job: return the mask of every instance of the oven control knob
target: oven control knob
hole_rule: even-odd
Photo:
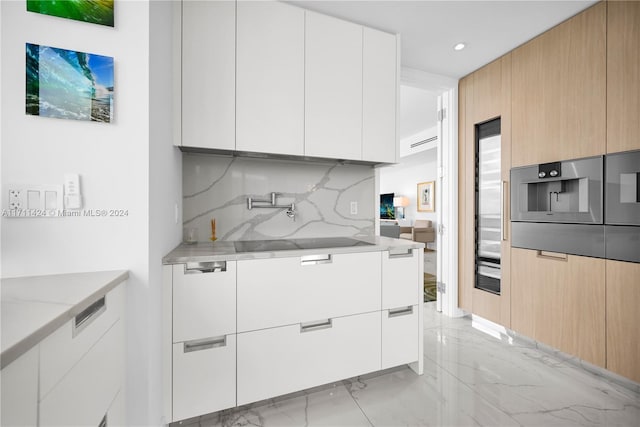
[[[538,174],[539,179],[540,178],[544,178],[546,176],[546,172],[542,171],[541,170]]]
[[[556,170],[551,170],[549,173],[549,174],[551,177],[555,177],[558,176],[558,171]]]

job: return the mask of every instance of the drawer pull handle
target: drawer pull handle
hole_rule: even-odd
[[[75,338],[77,336],[90,324],[104,312],[106,311],[106,296],[104,296],[98,300],[77,315],[76,315],[73,323],[72,334],[72,338]]]
[[[389,259],[404,258],[408,258],[413,257],[413,252],[411,248],[407,248],[409,249],[401,249],[389,250]]]
[[[332,328],[332,319],[327,319],[319,322],[315,322],[301,323],[300,326],[300,333],[308,332],[325,329]]]
[[[209,338],[205,339],[188,341],[183,344],[184,345],[183,352],[186,353],[204,350],[218,347],[222,347],[226,346],[226,336],[220,336],[222,337]]]
[[[301,266],[311,265],[324,264],[332,263],[332,256],[329,254],[325,254],[321,255],[310,255],[301,257]]]
[[[567,261],[568,259],[568,255],[564,253],[549,252],[547,251],[538,250],[537,253],[537,257],[539,258],[552,260],[563,261]]]
[[[214,262],[187,262],[184,266],[184,274],[198,274],[220,272],[227,272],[227,265],[226,261],[216,261]]]
[[[388,317],[390,318],[402,316],[409,315],[413,314],[413,306],[407,306],[409,307],[405,307],[396,309],[390,309],[388,312]]]

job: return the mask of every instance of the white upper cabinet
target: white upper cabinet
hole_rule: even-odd
[[[237,1],[237,67],[236,72],[237,92],[236,149],[240,151],[259,152],[294,155],[304,155],[304,10],[296,7],[273,1]]]
[[[306,11],[305,68],[305,156],[360,160],[362,156],[362,67],[363,27],[358,25],[316,13]]]
[[[182,146],[231,150],[235,150],[235,58],[236,6],[235,1],[207,1],[183,0],[182,23]]]
[[[365,27],[363,35],[363,97],[362,160],[376,162],[396,162],[397,144],[396,121],[397,91],[398,86],[397,71],[397,36]]]

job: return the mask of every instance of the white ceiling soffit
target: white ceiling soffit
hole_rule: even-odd
[[[460,78],[488,63],[543,32],[594,4],[594,0],[518,1],[401,1],[305,0],[288,2],[305,8],[389,32],[401,34],[402,49],[401,56],[402,66],[453,78]],[[463,41],[467,46],[461,51],[454,51],[452,46]]]

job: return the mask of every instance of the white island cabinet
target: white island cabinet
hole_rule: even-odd
[[[209,257],[206,248],[180,246],[164,258],[164,328],[163,339],[165,398],[165,421],[169,423],[286,394],[399,365],[407,364],[420,375],[423,367],[422,336],[422,271],[423,245],[399,243],[397,239],[377,238],[370,245],[336,249],[236,253],[232,245],[212,245]]]
[[[124,355],[124,286],[120,285],[128,276],[127,272],[116,271],[2,279],[2,389],[1,426],[73,426],[126,425],[123,388],[125,368]]]

